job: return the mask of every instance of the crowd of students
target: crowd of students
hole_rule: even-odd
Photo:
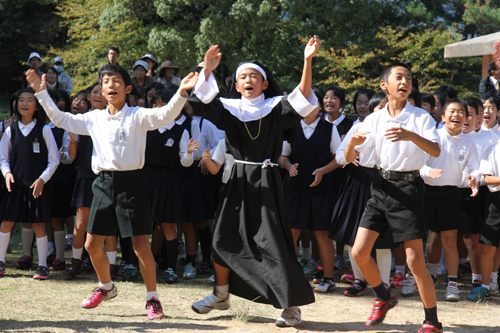
[[[397,303],[396,289],[405,297],[419,291],[425,309],[425,320],[420,332],[442,332],[437,316],[435,286],[439,272],[447,271],[446,301],[459,302],[458,280],[467,274],[467,257],[470,261],[472,288],[465,298],[475,301],[489,299],[498,292],[500,224],[500,172],[498,161],[500,133],[497,121],[500,105],[500,97],[494,87],[479,98],[459,98],[452,87],[442,86],[434,94],[421,94],[407,61],[388,66],[381,75],[380,92],[362,88],[351,98],[356,121],[342,114],[347,102],[345,90],[335,85],[324,90],[312,84],[312,60],[320,44],[315,36],[305,47],[303,76],[298,88],[281,90],[266,67],[255,61],[240,63],[231,78],[226,98],[221,97],[213,73],[222,57],[216,45],[208,50],[203,61],[183,80],[176,77],[178,68],[165,61],[156,75],[158,64],[150,53],[133,64],[133,77],[117,63],[119,50],[112,47],[108,54],[109,63],[100,68],[97,82],[69,98],[65,85],[57,86],[57,70],[50,66],[43,77],[36,66],[22,76],[27,88],[17,91],[11,99],[11,116],[4,121],[0,146],[0,167],[6,182],[1,194],[0,275],[6,274],[5,257],[15,222],[22,223],[23,256],[13,265],[18,269],[32,268],[35,235],[39,261],[34,279],[49,279],[49,271],[60,271],[68,280],[95,269],[100,285],[80,306],[90,308],[118,295],[113,283],[120,275],[125,280],[135,280],[141,271],[147,290],[148,319],[164,317],[156,287],[156,269],[165,269],[160,283],[176,283],[178,255],[185,249],[183,279],[192,279],[198,274],[216,273],[208,280],[215,285],[213,294],[193,304],[192,309],[199,313],[229,309],[229,293],[284,309],[276,326],[294,326],[302,322],[299,306],[315,302],[306,274],[315,273],[313,292],[328,293],[336,288],[332,271],[344,268],[344,248],[347,244],[351,268],[340,280],[352,284],[343,295],[359,296],[371,286],[375,294],[373,310],[365,325],[377,326]],[[71,264],[65,263],[66,238],[71,239]],[[120,236],[121,264],[117,264],[117,237]],[[495,65],[490,65],[492,77],[497,73]],[[28,61],[37,65],[37,54]],[[396,267],[391,281],[391,266]]]

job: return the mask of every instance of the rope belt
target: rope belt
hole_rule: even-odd
[[[272,163],[270,159],[267,159],[262,162],[249,162],[251,161],[236,160],[235,158],[234,162],[237,163],[251,165],[257,166],[261,166],[263,168],[279,166],[275,163]]]

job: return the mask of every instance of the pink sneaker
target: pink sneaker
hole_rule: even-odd
[[[398,272],[398,273],[395,274],[392,281],[391,282],[390,286],[391,288],[402,289],[405,278],[406,279],[404,274]]]
[[[352,268],[352,266],[349,271],[341,276],[341,281],[344,282],[348,283],[352,283],[356,280],[355,279]]]
[[[162,319],[164,318],[164,316],[162,308],[160,301],[154,297],[150,299],[152,300],[147,301],[146,308],[148,311],[147,317],[149,319],[147,320]]]
[[[95,289],[93,295],[88,298],[82,302],[80,303],[81,307],[86,308],[94,308],[98,306],[103,300],[106,301],[113,298],[117,296],[117,290],[114,284],[113,287],[110,291],[105,290],[101,287]]]

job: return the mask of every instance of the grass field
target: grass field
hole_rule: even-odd
[[[188,281],[180,279],[176,285],[159,285],[158,290],[166,317],[164,320],[148,321],[146,317],[145,302],[145,288],[141,279],[137,282],[116,282],[118,296],[94,309],[81,309],[79,302],[89,296],[98,283],[95,274],[85,274],[72,281],[65,280],[60,272],[52,273],[48,281],[33,280],[35,265],[31,271],[14,270],[13,265],[22,253],[17,235],[14,250],[7,258],[7,274],[0,278],[0,332],[279,332],[417,332],[423,320],[423,307],[418,295],[403,298],[398,291],[399,305],[389,312],[383,324],[374,328],[365,327],[364,322],[371,311],[372,293],[368,292],[357,298],[349,298],[342,295],[348,284],[337,282],[337,289],[333,293],[316,295],[316,303],[301,308],[303,324],[294,328],[279,329],[273,323],[282,311],[269,306],[254,303],[235,297],[231,297],[231,308],[227,311],[215,311],[203,316],[191,311],[191,303],[211,294],[212,288],[206,283],[208,276],[204,275]],[[493,300],[477,303],[466,301],[465,296],[470,289],[469,277],[460,284],[462,300],[456,304],[443,301],[446,284],[441,277],[437,289],[439,319],[445,327],[445,332],[500,332],[500,295],[496,296]],[[338,282],[343,271],[336,271],[334,277]],[[68,250],[66,254],[68,262],[71,254]],[[179,275],[184,267],[179,265]]]

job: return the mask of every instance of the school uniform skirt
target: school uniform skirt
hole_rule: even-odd
[[[186,221],[184,184],[180,178],[178,173],[167,169],[148,166],[143,168],[148,185],[150,197],[152,217],[153,223],[161,224],[162,223],[177,223]]]
[[[199,175],[199,184],[201,192],[203,204],[205,219],[214,219],[215,215],[215,200],[214,191],[215,186],[216,176],[209,173],[206,175],[201,174],[201,170],[198,166],[200,161],[195,161],[196,166],[198,170]]]
[[[332,214],[335,203],[333,197],[312,196],[290,195],[285,195],[285,204],[290,222],[291,228],[300,230],[323,231],[329,231],[332,219]]]
[[[31,189],[27,186],[17,186],[13,185],[11,188],[12,192],[5,192],[1,202],[1,219],[11,222],[32,223],[52,222],[51,213],[50,196],[45,189],[38,198],[33,198],[33,189]]]
[[[184,184],[185,202],[185,207],[186,219],[179,222],[187,222],[192,223],[201,222],[206,220],[201,189],[199,183],[199,175],[195,165],[193,165],[187,168],[182,167],[179,173]]]
[[[46,186],[49,194],[51,206],[51,210],[52,218],[66,218],[74,215],[74,210],[71,205],[72,201],[73,187],[71,187],[69,183],[65,182],[55,182],[53,183],[49,182]]]
[[[339,196],[334,208],[331,227],[329,236],[332,240],[352,246],[356,237],[358,228],[367,203],[371,196],[371,184],[379,172],[377,168],[369,168],[361,166],[351,166],[339,191]],[[395,247],[391,233],[388,233],[385,238],[378,237],[373,248],[377,249],[385,249]]]
[[[71,206],[76,207],[91,207],[92,202],[93,198],[92,185],[96,177],[90,178],[77,178],[74,188],[71,202]]]

